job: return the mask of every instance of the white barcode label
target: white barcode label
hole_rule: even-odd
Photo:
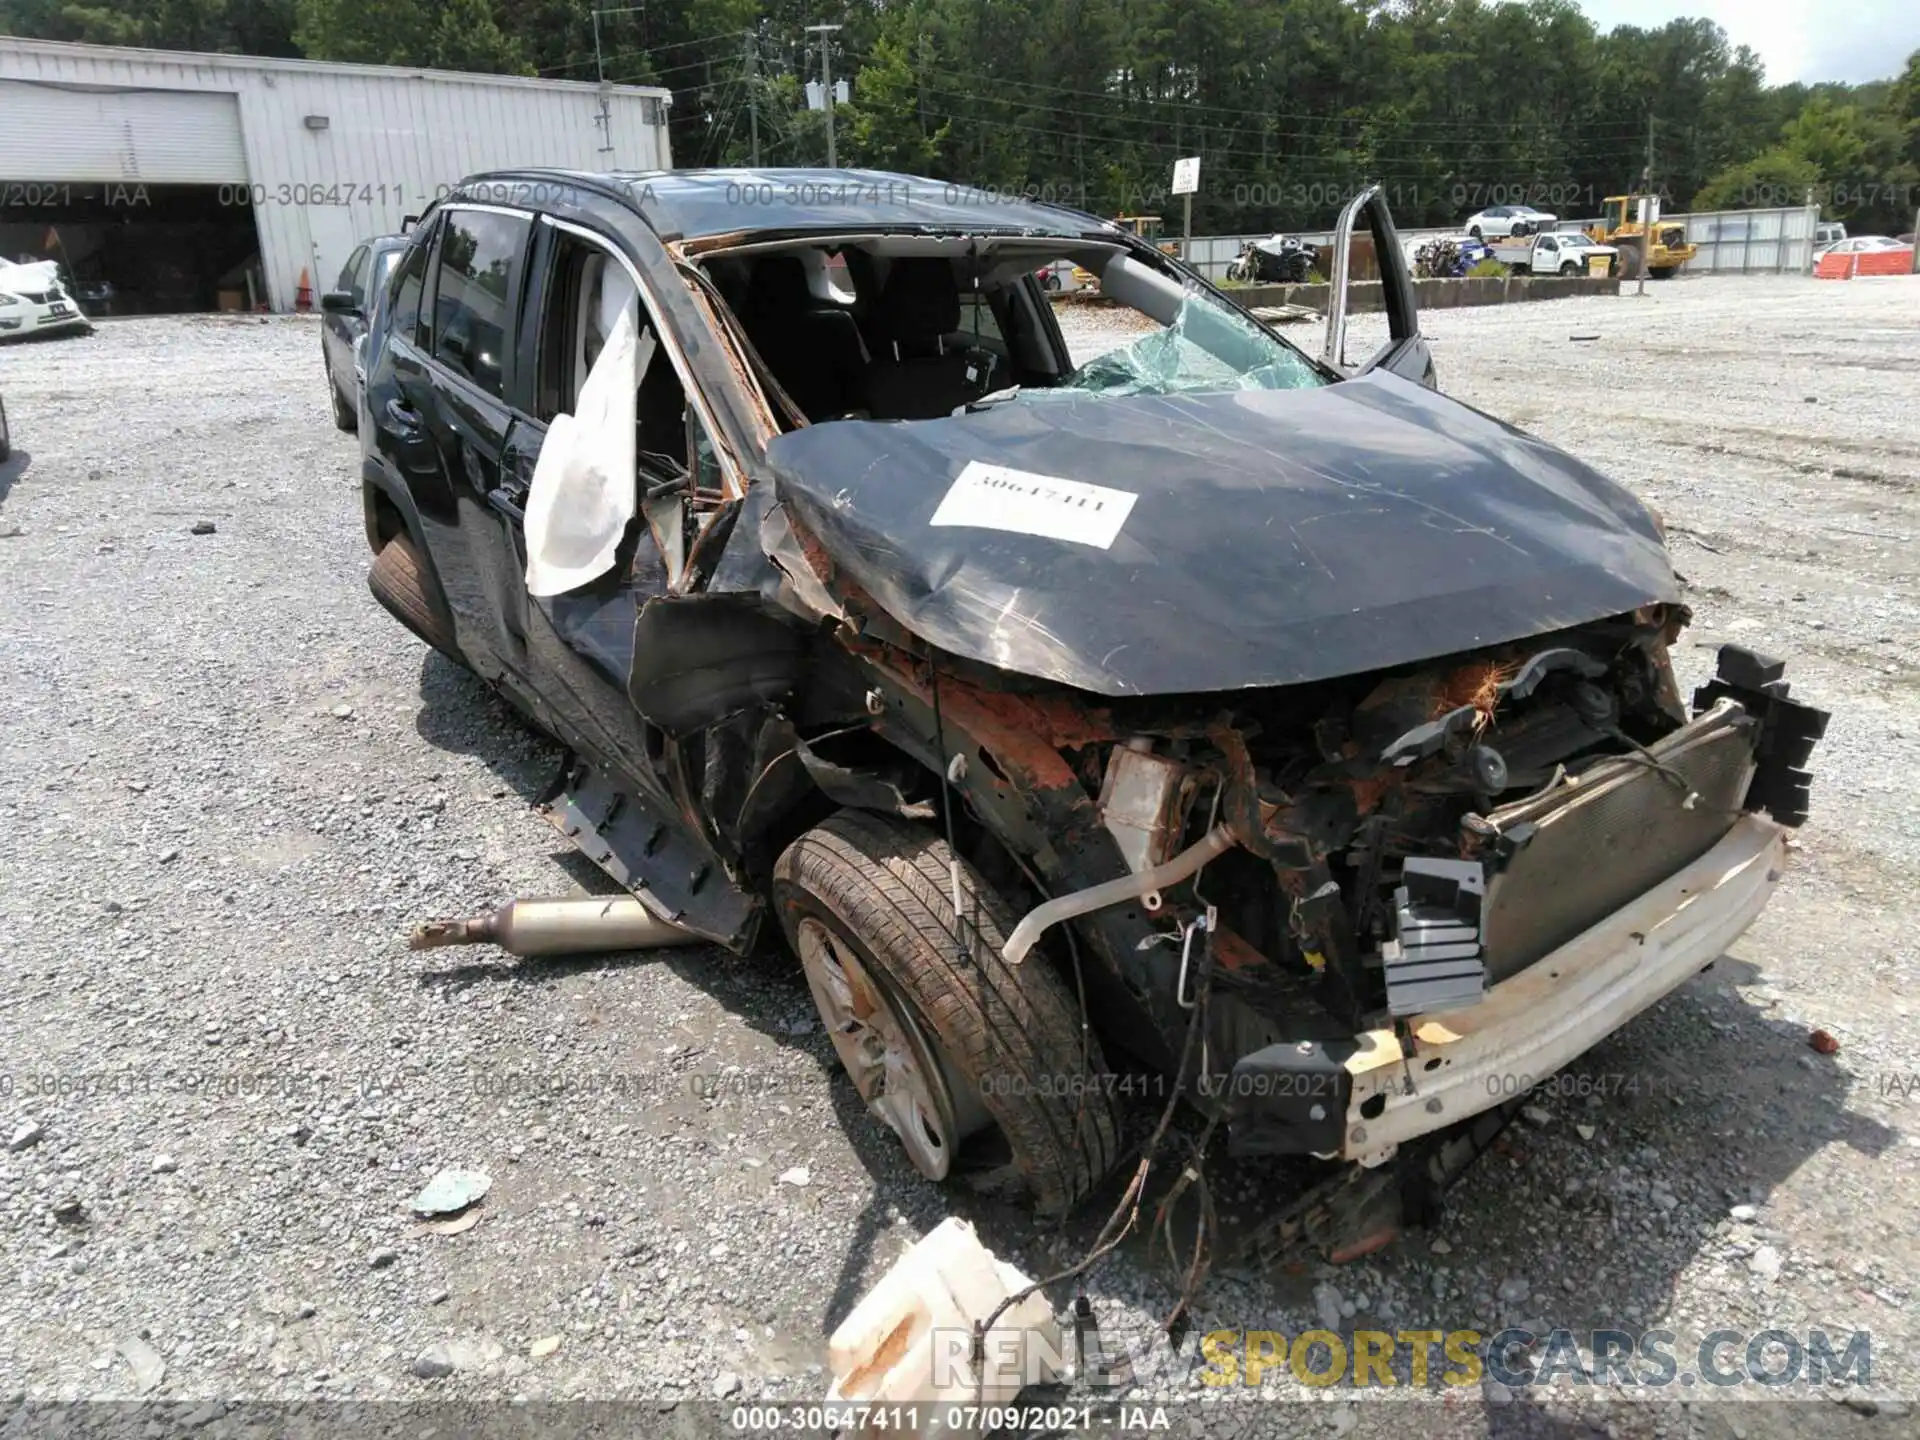
[[[1138,496],[1132,492],[975,461],[967,464],[949,489],[929,523],[934,526],[964,526],[1039,536],[1108,550],[1118,536]]]

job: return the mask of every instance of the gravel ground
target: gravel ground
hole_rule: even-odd
[[[826,1336],[868,1284],[952,1207],[1030,1271],[1076,1256],[1107,1207],[1048,1233],[986,1198],[938,1191],[917,1180],[834,1067],[797,968],[693,950],[546,962],[401,947],[414,921],[599,882],[528,809],[556,758],[477,683],[405,635],[367,596],[354,441],[330,427],[312,321],[195,318],[108,323],[91,339],[0,348],[15,453],[0,482],[0,1141],[0,1398],[164,1397],[205,1423],[233,1399],[614,1398],[647,1401],[644,1434],[712,1412],[711,1400],[819,1395]],[[1699,618],[1679,660],[1691,685],[1725,637],[1788,656],[1798,691],[1835,710],[1793,873],[1735,953],[1595,1051],[1474,1169],[1439,1226],[1345,1269],[1221,1273],[1204,1293],[1196,1329],[1672,1329],[1684,1371],[1704,1331],[1872,1332],[1872,1401],[1754,1404],[1776,1392],[1666,1389],[1637,1404],[1570,1377],[1516,1393],[1492,1383],[1449,1390],[1416,1419],[1431,1435],[1910,1435],[1916,1373],[1916,1109],[1920,826],[1908,795],[1920,764],[1920,425],[1920,281],[1696,280],[1605,298],[1429,316],[1443,389],[1592,459],[1662,508]],[[1140,1395],[1313,1400],[1167,1412],[1185,1434],[1401,1434],[1405,1391],[1306,1388],[1280,1366],[1255,1390],[1212,1391],[1191,1375],[1193,1345],[1135,1363]],[[1142,1338],[1173,1301],[1167,1266],[1133,1245],[1100,1266],[1087,1287],[1108,1334]],[[475,1227],[455,1235],[419,1227],[408,1201],[437,1171],[457,1165],[493,1177]],[[1110,318],[1070,307],[1068,332],[1095,350],[1119,338]],[[1808,1048],[1816,1026],[1840,1042],[1830,1057]],[[1280,1171],[1231,1178],[1279,1192]]]

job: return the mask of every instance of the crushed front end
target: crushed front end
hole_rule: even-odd
[[[1206,845],[1199,873],[1084,917],[1170,1038],[1193,1017],[1199,966],[1208,966],[1205,1062],[1195,1095],[1225,1118],[1234,1153],[1339,1157],[1376,1166],[1407,1141],[1460,1124],[1558,1069],[1713,960],[1758,914],[1781,870],[1785,830],[1806,818],[1809,755],[1828,717],[1790,698],[1780,663],[1726,646],[1716,679],[1682,703],[1667,648],[1688,617],[1684,607],[1659,603],[1614,619],[1508,646],[1371,675],[1221,698],[1215,712],[1115,704],[1113,741],[1063,751],[1097,801],[1098,820],[1136,877],[1165,876]]]

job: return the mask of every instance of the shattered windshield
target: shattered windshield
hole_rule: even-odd
[[[1330,383],[1303,355],[1191,285],[1171,322],[1081,365],[1056,387],[1023,391],[1020,398],[1042,400],[1051,395],[1126,396],[1310,388]]]

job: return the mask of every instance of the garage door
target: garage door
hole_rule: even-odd
[[[248,180],[236,97],[229,93],[141,89],[111,90],[0,79],[0,180],[208,184],[243,183]]]

